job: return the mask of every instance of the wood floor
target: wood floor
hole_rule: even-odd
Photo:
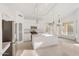
[[[25,50],[33,50],[32,43],[31,41],[27,41],[19,44],[17,44],[17,51],[16,56],[20,56],[23,52]]]
[[[22,55],[23,51],[24,53],[23,57],[24,56],[29,56],[27,55],[32,56],[31,54],[34,53],[37,53],[38,56],[79,56],[79,44],[74,41],[70,40],[66,40],[62,39],[60,40],[60,44],[55,45],[42,48],[41,48],[34,50],[32,46],[32,42],[31,41],[25,42],[22,43],[17,45],[18,49],[18,51],[16,55],[18,56]],[[34,51],[35,52],[33,52],[33,51]],[[27,53],[28,52],[30,53]]]

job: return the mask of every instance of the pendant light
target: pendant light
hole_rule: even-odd
[[[35,7],[35,14],[36,24],[38,24],[38,4],[36,4]]]

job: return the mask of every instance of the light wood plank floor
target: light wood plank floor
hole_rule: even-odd
[[[42,48],[41,48],[34,50],[33,49],[32,46],[32,42],[30,41],[24,42],[18,45],[17,44],[18,49],[17,56],[20,56],[23,52],[23,51],[27,50],[26,51],[32,51],[32,49],[34,52],[35,50],[38,55],[39,56],[79,56],[79,44],[74,41],[70,40],[62,39],[60,39],[60,44],[55,45]],[[27,56],[27,52],[26,54],[23,55],[26,56]],[[32,55],[33,51],[32,53],[30,52]],[[28,55],[30,55],[29,53]]]

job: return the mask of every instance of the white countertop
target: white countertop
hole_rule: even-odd
[[[41,34],[34,35],[32,41],[33,41],[33,45],[34,49],[41,48],[42,47],[46,47],[51,45],[55,45],[58,44],[58,37],[55,36],[50,34],[44,33],[39,33]]]
[[[12,42],[3,42],[2,45],[2,54],[10,47],[10,43]]]

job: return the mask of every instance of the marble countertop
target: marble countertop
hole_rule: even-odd
[[[10,47],[10,43],[12,42],[3,42],[2,45],[2,54]]]

